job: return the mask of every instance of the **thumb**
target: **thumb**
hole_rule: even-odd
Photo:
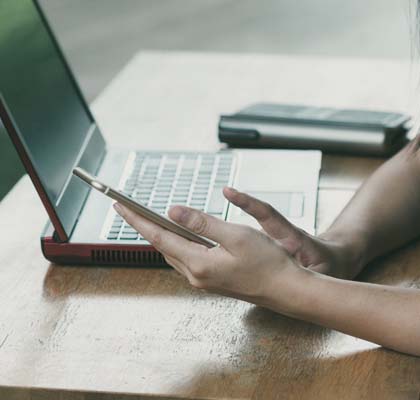
[[[237,190],[226,186],[223,190],[224,196],[232,203],[256,219],[267,234],[277,239],[283,239],[283,238],[300,236],[300,230],[291,223],[269,204]]]

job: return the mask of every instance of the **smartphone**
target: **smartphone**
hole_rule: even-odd
[[[134,200],[120,191],[116,190],[100,181],[86,171],[78,167],[73,170],[73,174],[93,188],[101,192],[107,196],[125,206],[132,211],[152,222],[184,238],[210,248],[215,247],[217,244],[205,238],[200,236],[193,232],[174,222],[162,215],[156,212],[150,208]]]

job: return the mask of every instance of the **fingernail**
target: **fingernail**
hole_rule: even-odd
[[[239,192],[235,189],[235,188],[227,186],[226,188],[232,192],[235,193]]]
[[[119,215],[123,216],[123,210],[121,206],[117,203],[114,203],[113,206],[116,211]]]

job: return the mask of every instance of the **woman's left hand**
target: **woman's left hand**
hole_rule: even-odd
[[[163,255],[166,261],[180,273],[185,276],[194,287],[207,290],[267,307],[273,308],[272,299],[277,296],[275,308],[287,314],[296,299],[295,285],[305,270],[289,254],[280,243],[264,233],[250,227],[226,222],[196,210],[182,206],[173,206],[168,214],[172,220],[198,234],[219,243],[219,247],[209,248],[190,241],[160,227],[126,208],[120,204],[115,204],[116,211]],[[279,293],[281,300],[279,305]]]

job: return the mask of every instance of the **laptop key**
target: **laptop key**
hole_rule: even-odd
[[[161,206],[165,206],[167,203],[167,198],[163,199],[158,199],[154,198],[152,201],[152,206],[157,206],[157,207]]]
[[[136,233],[132,233],[128,234],[121,234],[120,239],[125,240],[135,240],[137,239],[139,235]]]
[[[179,197],[187,197],[189,193],[189,188],[184,188],[186,189],[175,189],[175,191],[174,196]]]
[[[137,156],[130,176],[125,183],[124,188],[136,201],[149,206],[156,211],[162,214],[166,213],[170,206],[175,204],[188,205],[202,211],[206,211],[210,214],[221,218],[226,202],[221,190],[228,182],[232,165],[232,155],[228,154],[216,155],[207,153],[193,154],[174,153],[165,155],[152,153],[143,153]],[[113,220],[108,236],[114,240],[118,239],[127,240],[137,240],[142,237],[131,227],[125,224],[120,216]],[[208,205],[206,210],[207,200]]]
[[[172,198],[172,200],[177,201],[183,201],[188,199],[188,193],[184,194],[174,194]]]
[[[122,232],[124,234],[137,234],[137,231],[134,229],[130,227],[131,228],[124,228]]]

